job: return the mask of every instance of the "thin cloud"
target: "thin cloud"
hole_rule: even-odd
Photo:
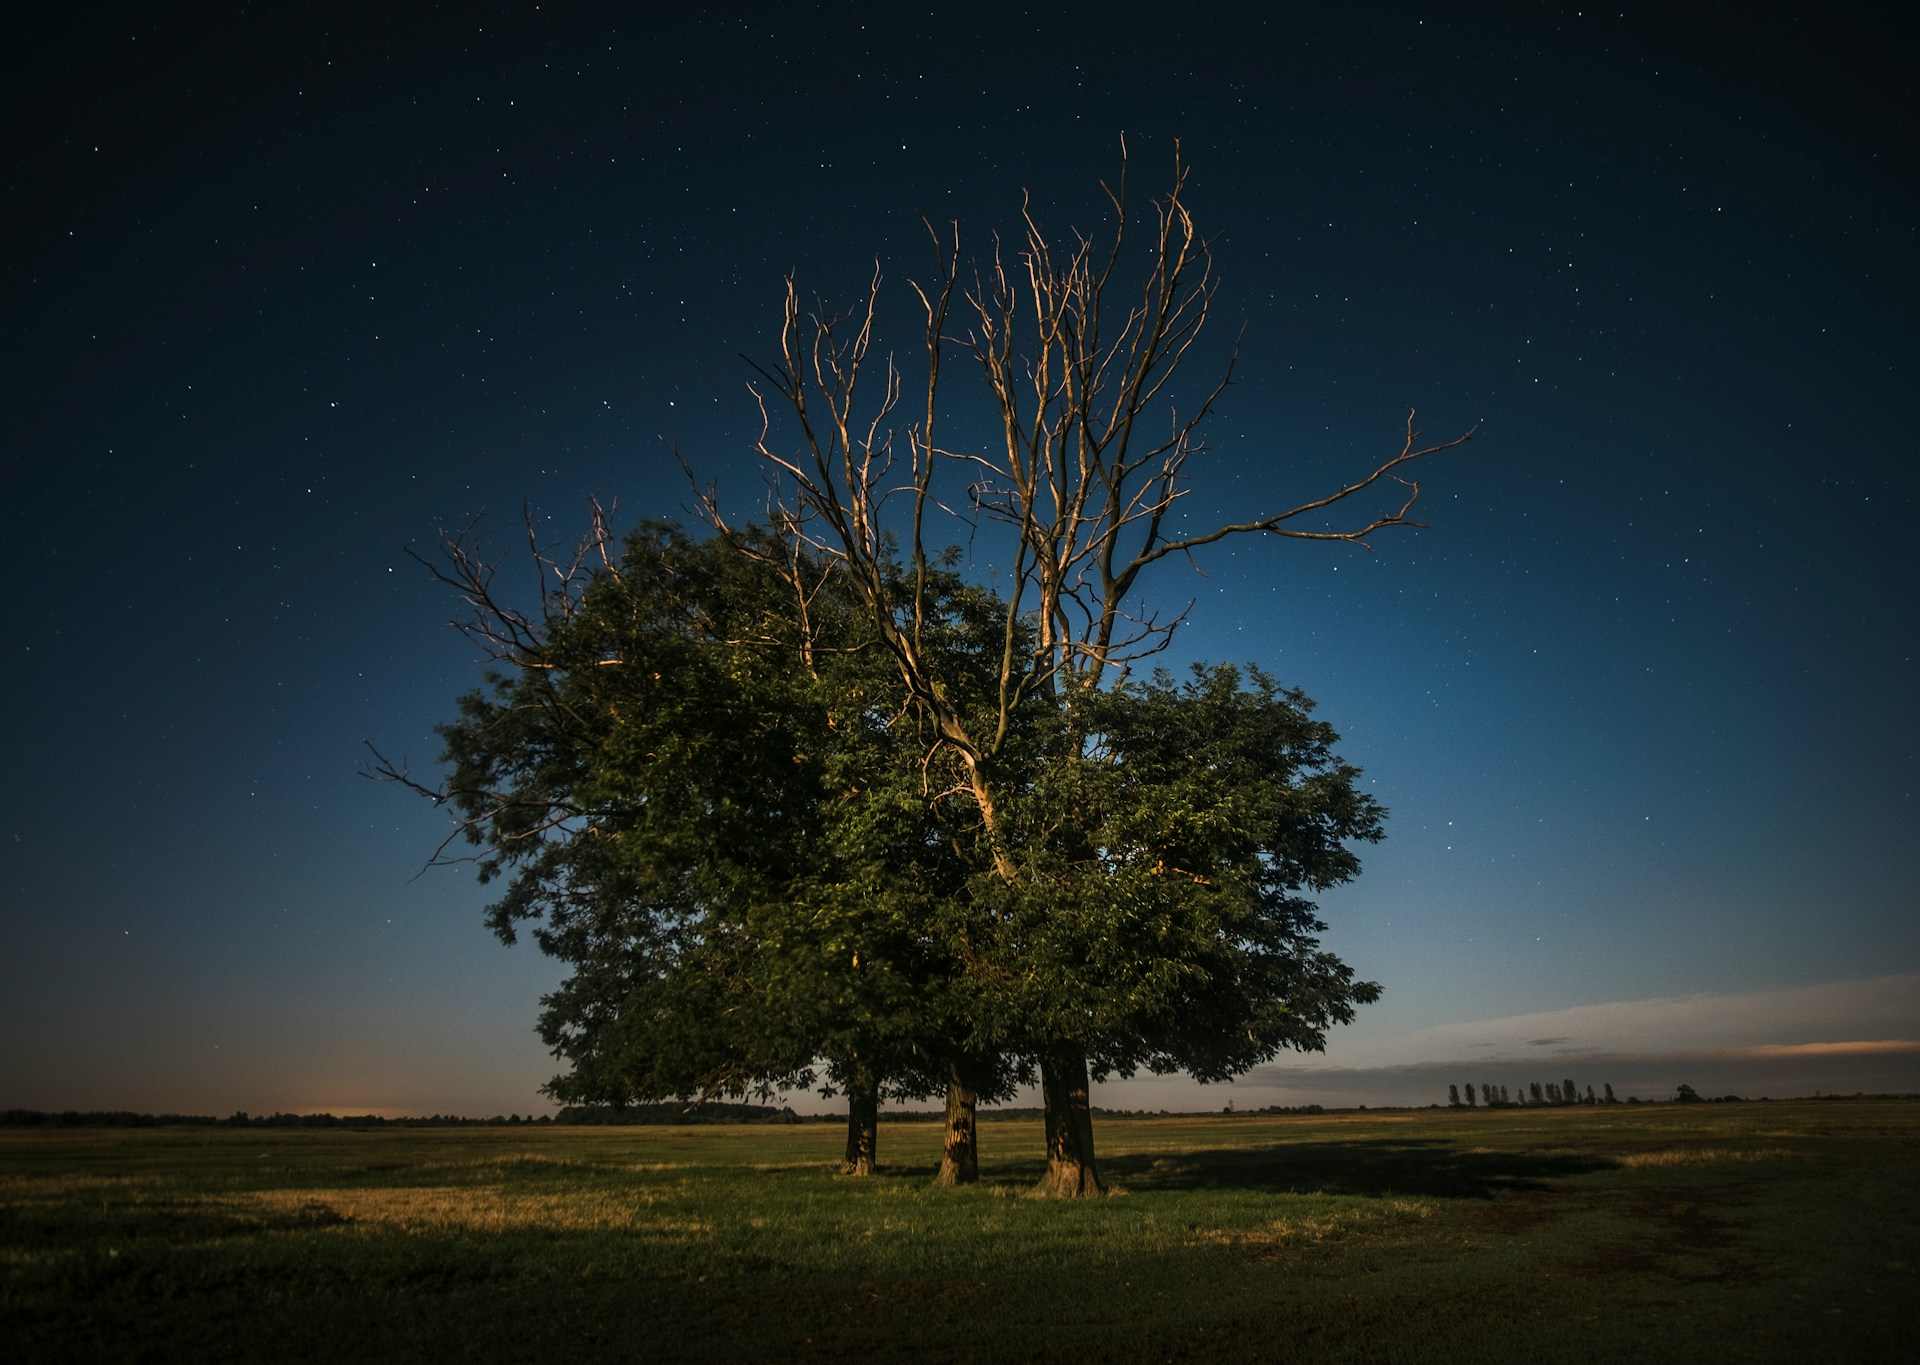
[[[1790,1058],[1920,1054],[1920,1040],[1885,1039],[1789,1044],[1768,1044],[1739,1050],[1737,1054],[1757,1058]]]
[[[1358,1039],[1335,1034],[1325,1052],[1258,1067],[1236,1085],[1242,1103],[1423,1104],[1443,1098],[1448,1083],[1507,1084],[1575,1078],[1581,1085],[1612,1083],[1620,1097],[1670,1098],[1676,1085],[1686,1081],[1702,1093],[1786,1096],[1831,1093],[1920,1091],[1920,974],[1910,974],[1743,993],[1707,994],[1581,1005],[1555,1011],[1436,1026],[1386,1038]]]
[[[1724,1054],[1753,1048],[1920,1038],[1920,972],[1900,975],[1739,993],[1715,993],[1584,1004],[1559,1010],[1439,1025],[1389,1037],[1363,1038],[1336,1031],[1325,1053],[1300,1057],[1297,1066],[1306,1069],[1370,1069],[1470,1057],[1488,1065],[1503,1057],[1538,1065],[1543,1048],[1569,1046],[1578,1055]]]

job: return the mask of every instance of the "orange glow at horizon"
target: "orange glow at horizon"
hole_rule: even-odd
[[[1778,1058],[1920,1053],[1920,1040],[1887,1039],[1787,1044],[1763,1044],[1735,1050],[1739,1055],[1761,1058]]]

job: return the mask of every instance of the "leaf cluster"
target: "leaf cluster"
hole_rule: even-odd
[[[1064,738],[1012,811],[1025,874],[1012,888],[977,878],[976,894],[1000,898],[998,957],[1019,967],[995,979],[1011,1014],[1040,1036],[1084,1039],[1097,1074],[1185,1070],[1201,1080],[1225,1079],[1288,1048],[1318,1050],[1330,1025],[1351,1020],[1355,1006],[1376,999],[1380,990],[1318,944],[1325,927],[1310,896],[1353,878],[1361,865],[1351,845],[1380,839],[1386,810],[1358,787],[1359,771],[1334,754],[1335,731],[1311,717],[1312,701],[1257,670],[1196,664],[1183,682],[1161,669],[1148,680],[1081,694],[1059,713]]]
[[[566,1102],[620,1102],[810,1083],[821,1060],[830,1086],[857,1069],[884,1074],[896,1093],[923,1095],[945,1084],[945,1032],[958,1031],[951,916],[963,902],[971,832],[948,822],[916,714],[891,708],[893,661],[833,578],[798,563],[797,578],[778,571],[786,548],[755,532],[697,542],[672,525],[650,524],[629,536],[619,561],[548,622],[538,655],[461,699],[458,720],[441,729],[451,800],[474,846],[482,881],[505,880],[487,922],[508,943],[527,926],[543,951],[573,966],[573,974],[542,1002],[541,1036],[571,1067],[549,1089]],[[980,656],[980,629],[999,629],[979,594],[942,571],[929,648]],[[804,614],[794,612],[794,581],[814,584]]]

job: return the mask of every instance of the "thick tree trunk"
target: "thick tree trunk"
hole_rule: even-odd
[[[1066,1198],[1095,1197],[1108,1193],[1097,1171],[1090,1105],[1090,1080],[1085,1051],[1080,1045],[1071,1043],[1052,1046],[1041,1060],[1048,1170],[1034,1193],[1047,1197]]]
[[[848,1086],[849,1113],[845,1158],[842,1170],[847,1174],[862,1177],[872,1175],[876,1169],[877,1147],[878,1082],[860,1074]]]
[[[945,1138],[942,1160],[935,1178],[935,1185],[946,1186],[976,1183],[978,1179],[977,1130],[976,1126],[977,1088],[967,1076],[963,1067],[956,1064],[952,1069],[947,1098]]]

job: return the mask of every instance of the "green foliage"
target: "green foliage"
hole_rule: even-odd
[[[1161,671],[1146,681],[1082,695],[1048,717],[1061,734],[1009,807],[1010,840],[1021,855],[1018,883],[977,875],[973,896],[995,912],[976,917],[991,961],[1006,966],[985,976],[986,1014],[1016,1021],[1026,1044],[1063,1037],[1085,1044],[1095,1076],[1181,1069],[1207,1081],[1227,1079],[1287,1048],[1319,1049],[1330,1027],[1380,993],[1317,942],[1324,927],[1309,896],[1351,879],[1360,867],[1349,843],[1379,839],[1384,809],[1357,788],[1358,770],[1336,758],[1332,728],[1311,718],[1311,701],[1257,671],[1196,665],[1184,683]]]
[[[803,628],[777,545],[761,537],[695,542],[670,525],[647,525],[629,538],[619,564],[549,615],[538,655],[461,700],[459,720],[442,728],[454,802],[480,855],[481,880],[507,880],[488,922],[506,942],[529,923],[538,945],[574,971],[543,1003],[540,1035],[570,1067],[548,1090],[566,1103],[613,1103],[811,1083],[813,1060],[826,1058],[830,1085],[855,1069],[879,1072],[902,1094],[924,1094],[945,1084],[943,1029],[953,1028],[955,967],[941,928],[966,878],[962,842],[921,788],[925,742],[910,716],[884,706],[892,662],[817,566],[799,565],[819,587]],[[971,639],[968,590],[942,576],[935,648]]]
[[[1004,1092],[1062,1039],[1085,1049],[1095,1077],[1147,1069],[1224,1080],[1289,1048],[1312,1049],[1380,990],[1320,947],[1315,895],[1357,875],[1356,844],[1380,839],[1384,809],[1364,792],[1308,698],[1257,671],[1219,665],[1083,693],[1034,689],[1008,711],[990,776],[1006,807],[993,848],[955,751],[935,743],[929,711],[900,697],[899,638],[888,638],[837,572],[759,531],[696,542],[671,525],[650,524],[629,537],[618,562],[547,604],[541,625],[441,731],[451,775],[446,795],[474,846],[481,880],[504,884],[487,921],[509,943],[524,929],[572,972],[543,1002],[540,1035],[569,1068],[547,1088],[567,1104],[613,1104],[821,1083],[918,1097],[942,1089],[958,1064],[987,1099]],[[976,728],[996,723],[1003,651],[1032,652],[1032,641],[992,595],[928,565],[914,646],[937,667],[944,705]]]

